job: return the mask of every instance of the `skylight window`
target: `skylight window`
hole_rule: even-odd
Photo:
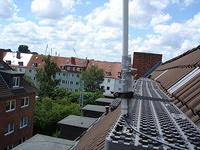
[[[183,85],[186,83],[195,76],[200,73],[200,68],[198,67],[194,69],[194,70],[189,73],[175,84],[171,87],[168,89],[168,92],[171,94],[181,87]]]

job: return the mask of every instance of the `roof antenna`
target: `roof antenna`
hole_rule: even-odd
[[[75,49],[73,47],[74,54],[75,52],[75,54],[77,58],[78,56]]]
[[[46,46],[45,52],[45,56],[46,55],[48,47],[48,43]]]
[[[122,0],[123,2],[123,41],[122,48],[123,46],[122,55],[122,68],[121,72],[122,82],[122,91],[120,92],[115,92],[113,96],[121,98],[122,102],[121,103],[121,114],[125,116],[130,124],[132,124],[132,111],[131,113],[132,107],[131,109],[132,104],[132,100],[134,92],[133,93],[133,88],[132,75],[131,75],[133,71],[136,71],[132,68],[131,67],[131,57],[132,56],[128,55],[128,10],[129,12],[128,3],[130,1],[126,0]]]

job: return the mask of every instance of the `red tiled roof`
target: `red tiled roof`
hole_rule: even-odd
[[[105,71],[105,77],[112,78],[119,78],[118,76],[121,71],[121,63],[119,62],[115,62],[99,61],[90,61],[88,65],[89,66],[93,65],[97,65],[97,66]]]

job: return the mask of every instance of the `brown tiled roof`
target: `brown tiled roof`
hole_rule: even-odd
[[[198,67],[200,67],[200,46],[197,47],[171,60],[164,63],[159,67],[151,74],[151,78],[156,80],[165,90],[166,91],[193,70]],[[191,120],[199,126],[200,126],[200,73],[196,75],[191,79],[179,88],[174,92],[172,94],[174,104],[176,104]]]
[[[111,127],[116,121],[120,114],[120,107],[117,108],[117,109],[104,116],[101,117],[100,120],[81,137],[80,140],[76,146],[73,150],[104,150],[105,140],[108,133]]]
[[[93,65],[97,65],[97,66],[105,71],[105,77],[112,78],[118,78],[118,77],[119,74],[117,73],[121,72],[121,63],[119,62],[115,62],[99,61],[90,61],[88,65],[89,66]]]

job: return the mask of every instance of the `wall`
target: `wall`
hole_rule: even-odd
[[[29,138],[32,136],[33,128],[33,115],[34,111],[35,95],[31,94],[33,95],[28,95],[18,96],[6,99],[1,99],[0,102],[0,150],[2,150],[7,146],[13,144],[15,146],[19,144],[19,140],[22,138],[28,139]],[[14,111],[10,112],[5,112],[5,107],[6,101],[12,100],[15,99],[16,99],[16,108]],[[4,135],[4,131],[7,124],[14,122],[14,132],[6,136]],[[28,126],[25,127],[20,129],[19,124],[20,126],[20,119],[23,117],[28,117],[29,119],[29,121]],[[30,100],[29,101],[29,106],[22,108],[21,107],[21,98],[26,97],[24,96],[29,96]]]
[[[85,131],[88,129],[72,126],[64,125],[60,125],[60,129],[61,129],[60,133],[60,137],[68,140],[74,140],[78,137]]]

